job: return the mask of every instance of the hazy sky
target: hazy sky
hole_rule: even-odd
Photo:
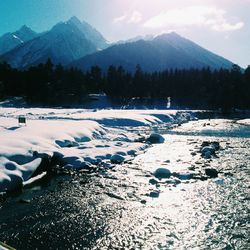
[[[114,41],[131,38],[138,35],[157,34],[165,32],[174,31],[185,37],[218,54],[223,56],[244,67],[250,64],[250,0],[141,0],[0,0],[0,35],[9,31],[14,31],[20,28],[24,24],[39,32],[50,29],[54,24],[60,21],[65,21],[74,15],[80,19],[88,22],[97,29],[110,41]]]

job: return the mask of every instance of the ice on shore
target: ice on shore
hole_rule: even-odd
[[[151,126],[162,124],[173,121],[178,117],[184,120],[190,118],[189,114],[178,116],[177,111],[141,110],[105,110],[95,111],[75,109],[44,109],[32,108],[28,109],[8,108],[0,108],[0,133],[1,137],[0,144],[0,192],[11,190],[21,186],[30,179],[41,164],[43,158],[57,156],[62,164],[70,168],[82,169],[92,164],[97,164],[107,159],[112,163],[121,162],[130,158],[146,148],[146,144],[142,142],[138,142],[138,132],[131,131],[131,128],[140,127],[150,133],[152,129]],[[19,126],[17,118],[23,114],[27,119],[27,126]]]

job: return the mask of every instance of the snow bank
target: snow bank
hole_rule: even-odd
[[[241,119],[243,120],[238,120],[237,123],[244,125],[250,125],[250,119]]]
[[[125,127],[131,126],[135,127],[142,126],[156,125],[168,122],[176,122],[181,123],[185,121],[193,119],[192,111],[186,112],[187,111],[165,110],[101,110],[95,110],[73,109],[61,109],[21,108],[20,109],[14,108],[0,108],[0,116],[5,117],[12,118],[16,118],[21,115],[23,115],[29,120],[37,119],[54,120],[90,120],[98,122],[100,124],[107,126],[120,127],[127,126]]]
[[[0,160],[0,164],[1,168],[0,173],[0,191],[10,190],[10,191],[18,187],[21,187],[25,181],[29,180],[32,176],[33,174],[40,165],[43,159],[39,158],[38,158],[26,164],[20,165],[13,161],[9,161],[6,157],[1,157]]]
[[[151,126],[156,126],[175,121],[178,122],[191,119],[189,113],[179,113],[175,111],[143,110],[103,110],[95,111],[75,109],[49,109],[27,108],[0,108],[0,132],[1,136],[0,147],[0,192],[12,190],[28,182],[29,178],[34,178],[34,174],[43,161],[52,157],[56,157],[60,163],[68,168],[74,168],[78,169],[87,168],[94,164],[107,163],[107,165],[121,163],[126,160],[143,151],[148,146],[137,139],[141,136],[136,132],[130,132],[129,127],[142,127],[140,131],[146,128],[149,133],[152,129]],[[26,126],[19,126],[17,118],[23,114],[28,120]]]
[[[12,118],[0,118],[0,125],[1,142],[0,147],[0,191],[9,190],[21,185],[30,178],[41,164],[42,158],[51,157],[56,153],[61,153],[64,158],[64,148],[76,147],[77,149],[82,143],[90,141],[102,136],[107,132],[99,124],[93,121],[58,121],[36,120],[30,120],[26,126],[19,127],[16,120]]]

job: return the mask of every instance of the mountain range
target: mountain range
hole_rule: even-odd
[[[5,53],[11,50],[19,45],[23,44],[39,35],[24,24],[18,31],[11,33],[7,33],[0,37],[0,55]]]
[[[92,65],[96,65],[100,67],[104,70],[107,70],[110,65],[118,66],[120,65],[128,71],[134,71],[138,63],[143,70],[150,72],[155,71],[161,71],[167,69],[198,68],[209,67],[214,69],[225,68],[231,68],[233,63],[203,48],[189,40],[182,37],[174,32],[171,33],[163,34],[158,36],[151,40],[140,40],[132,42],[114,45],[106,49],[84,57],[74,62],[71,66],[79,68],[83,70],[88,70]]]
[[[96,65],[106,71],[110,65],[116,66],[120,66],[129,71],[134,71],[138,63],[142,69],[149,72],[156,71],[161,71],[166,69],[175,68],[181,69],[209,67],[213,69],[226,68],[231,68],[232,62],[205,49],[193,42],[181,36],[174,32],[160,35],[155,37],[150,35],[143,37],[139,36],[135,38],[125,41],[120,41],[114,44],[108,43],[101,33],[84,21],[82,23],[77,17],[72,17],[68,21],[59,23],[54,26],[49,31],[37,34],[25,25],[19,31],[12,33],[8,33],[0,37],[0,61],[7,61],[12,67],[24,69],[30,66],[45,62],[49,57],[54,64],[61,64],[68,67],[75,67],[83,70],[87,70]]]
[[[66,22],[61,22],[57,24],[50,30],[18,46],[4,54],[0,57],[1,61],[7,61],[12,67],[19,68],[26,68],[30,66],[45,62],[49,57],[54,64],[59,64],[66,65],[88,54],[95,52],[108,46],[107,42],[100,33],[85,22],[81,22],[75,17],[73,17]]]

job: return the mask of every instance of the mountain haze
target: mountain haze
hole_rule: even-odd
[[[177,68],[179,69],[198,68],[209,67],[213,69],[226,68],[231,68],[233,63],[203,48],[191,41],[182,37],[174,32],[165,34],[158,36],[151,40],[138,40],[138,41],[114,45],[102,51],[84,57],[78,60],[71,65],[84,70],[88,70],[91,66],[96,65],[106,71],[110,65],[118,66],[122,66],[129,71],[134,71],[137,64],[140,64],[143,70],[150,72],[163,70],[172,68],[173,69]]]

